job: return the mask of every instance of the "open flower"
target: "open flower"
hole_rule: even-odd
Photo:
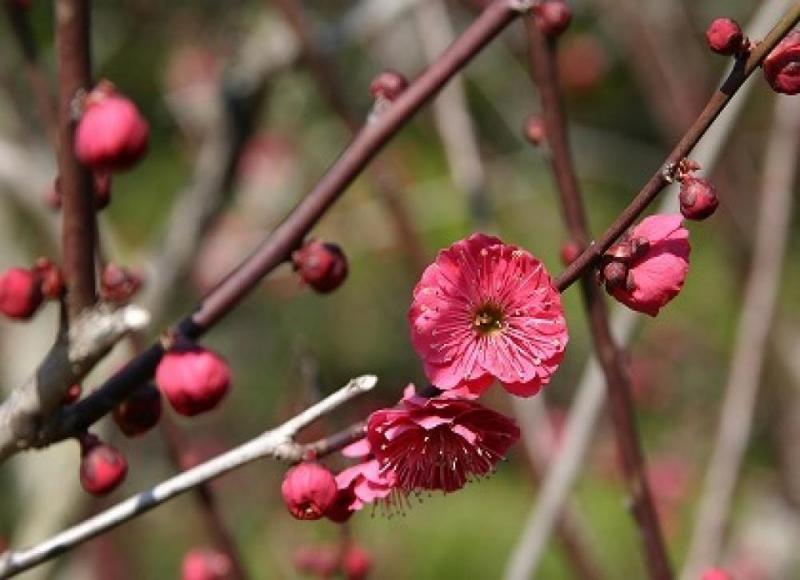
[[[643,220],[630,231],[629,236],[631,240],[641,240],[640,246],[646,249],[640,257],[635,257],[630,264],[625,283],[608,288],[610,293],[618,300],[632,309],[655,317],[661,308],[674,298],[681,290],[688,272],[690,248],[688,239],[689,233],[682,225],[682,216],[678,214],[649,216]]]
[[[510,393],[522,396],[533,396],[549,381],[563,357],[568,335],[559,294],[542,263],[527,251],[483,234],[475,234],[440,252],[434,263],[427,267],[413,293],[413,300],[408,314],[414,348],[423,360],[427,376],[432,383],[443,390],[465,387],[478,393],[489,387],[496,377]]]
[[[382,473],[393,473],[398,487],[405,492],[428,490],[456,491],[473,479],[489,475],[511,446],[519,439],[520,431],[514,421],[473,401],[442,398],[425,399],[416,395],[413,385],[409,385],[399,407],[376,411],[368,419],[367,436]]]

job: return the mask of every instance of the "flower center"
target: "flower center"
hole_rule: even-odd
[[[493,304],[489,303],[481,306],[475,312],[473,321],[473,325],[476,331],[483,335],[497,333],[502,329],[503,317],[503,313],[501,308]]]

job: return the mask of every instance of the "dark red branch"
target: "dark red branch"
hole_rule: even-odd
[[[94,256],[95,252],[96,219],[93,198],[93,187],[90,172],[75,159],[73,144],[74,140],[75,120],[73,115],[76,98],[89,89],[91,82],[90,45],[90,0],[55,0],[56,44],[58,67],[59,97],[58,126],[59,140],[58,163],[60,183],[63,199],[63,229],[62,236],[64,273],[66,277],[68,313],[71,320],[96,301]]]
[[[631,398],[631,384],[624,365],[623,354],[612,337],[605,300],[601,290],[593,280],[592,271],[586,271],[581,278],[581,287],[589,319],[590,328],[595,350],[606,379],[612,420],[615,428],[617,444],[634,515],[638,524],[645,551],[647,565],[651,577],[657,580],[667,580],[673,578],[665,544],[649,486]],[[585,248],[590,238],[586,214],[572,159],[558,79],[555,48],[556,40],[545,36],[538,28],[533,17],[527,17],[526,22],[533,79],[539,90],[550,164],[556,181],[565,221],[573,241]]]

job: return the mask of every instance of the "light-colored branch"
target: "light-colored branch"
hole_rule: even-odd
[[[545,479],[540,492],[526,520],[525,531],[520,537],[509,560],[509,568],[513,567],[515,561],[526,561],[527,577],[535,576],[559,513],[570,494],[585,463],[606,398],[604,377],[595,357],[591,356],[584,369],[568,417],[561,449]],[[707,173],[711,172],[741,113],[754,83],[750,82],[743,85],[729,105],[699,144],[693,155]],[[747,28],[748,36],[759,39],[791,4],[791,0],[770,0],[763,4]],[[619,307],[613,313],[611,325],[614,338],[621,347],[627,345],[643,317],[629,309]],[[668,213],[678,211],[677,195],[666,195],[658,206],[656,213]]]
[[[48,417],[60,406],[65,388],[80,381],[120,338],[130,332],[142,330],[149,323],[149,313],[136,305],[129,305],[119,309],[112,309],[103,304],[82,312],[72,323],[68,330],[61,334],[32,377],[11,392],[0,408],[0,461],[19,450],[39,446],[39,428],[44,418]]]
[[[7,552],[0,559],[0,578],[8,578],[58,555],[98,535],[122,524],[176,497],[202,483],[210,481],[244,465],[259,459],[269,457],[285,461],[299,461],[303,457],[305,446],[294,442],[293,438],[302,429],[342,405],[373,388],[377,383],[377,377],[370,374],[353,379],[339,390],[276,428],[265,432],[257,437],[225,453],[156,485],[41,543],[28,549]]]
[[[717,437],[706,476],[694,530],[682,578],[688,580],[696,578],[703,567],[714,565],[719,558],[726,532],[732,501],[751,431],[769,331],[773,320],[790,226],[793,187],[797,176],[797,157],[800,150],[800,103],[791,97],[778,97],[770,139],[767,145],[754,252],[746,286],[741,316],[738,325],[736,342],[726,387]]]

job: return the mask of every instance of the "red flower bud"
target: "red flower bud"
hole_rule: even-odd
[[[162,408],[160,391],[151,384],[147,383],[138,387],[120,404],[113,410],[113,419],[124,434],[129,437],[135,437],[148,431],[157,424],[161,416]]]
[[[311,240],[291,255],[295,267],[303,281],[320,293],[328,293],[339,287],[347,277],[348,271],[348,265],[346,257],[338,245]]]
[[[337,493],[337,486],[333,474],[326,467],[314,462],[303,462],[289,469],[286,473],[281,488],[284,501],[289,511],[293,517],[303,520],[313,520],[320,519],[335,501]]]
[[[371,83],[369,89],[371,95],[376,99],[383,99],[391,102],[397,99],[402,92],[408,87],[408,80],[401,74],[393,70],[388,70],[379,74]]]
[[[35,274],[39,277],[41,292],[44,298],[54,300],[59,298],[62,294],[64,290],[64,280],[60,268],[49,259],[41,256],[35,263],[33,270]]]
[[[33,271],[20,268],[12,268],[0,275],[0,311],[9,318],[19,320],[27,320],[36,312],[43,300],[39,276]]]
[[[362,580],[366,578],[372,566],[372,561],[367,551],[356,545],[350,545],[347,549],[342,560],[342,569],[347,580]]]
[[[108,263],[105,267],[102,273],[100,283],[100,295],[104,300],[120,304],[127,303],[140,288],[142,284],[142,279],[140,275],[126,268],[117,265],[113,263]]]
[[[563,265],[568,266],[580,256],[581,252],[581,247],[574,241],[570,240],[562,244],[560,252],[560,257]]]
[[[719,202],[715,189],[711,183],[707,180],[702,178],[687,178],[682,181],[679,197],[680,205],[680,210],[685,218],[693,220],[702,220],[711,216],[717,209]]]
[[[164,355],[157,368],[155,376],[156,383],[177,413],[187,416],[192,416],[214,409],[227,393],[230,386],[230,370],[225,360],[214,352],[198,346],[181,345]]]
[[[73,403],[79,399],[82,393],[82,388],[80,384],[74,384],[67,389],[62,398],[62,405],[69,405]]]
[[[101,83],[86,99],[84,113],[75,131],[75,153],[81,163],[97,171],[106,172],[126,170],[133,166],[147,151],[149,135],[149,127],[133,102],[129,99],[116,93]]]
[[[701,580],[732,580],[732,576],[726,571],[720,568],[709,568],[702,573]]]
[[[718,54],[730,56],[736,54],[741,50],[744,40],[744,36],[738,23],[732,19],[726,18],[716,18],[709,26],[706,32],[706,38],[709,48]]]
[[[560,35],[567,29],[571,21],[572,15],[572,11],[564,0],[546,0],[540,4],[535,10],[535,22],[540,29],[545,35],[553,37]]]
[[[301,546],[294,551],[293,558],[293,564],[298,573],[304,574],[317,575],[323,578],[327,578],[333,576],[337,571],[339,567],[339,554],[337,549],[332,546]]]
[[[792,95],[800,93],[800,31],[795,30],[791,32],[771,51],[762,64],[765,78],[775,92]]]
[[[356,499],[355,493],[352,487],[346,487],[344,488],[339,488],[333,502],[325,512],[325,517],[336,523],[343,523],[349,520],[354,512],[351,508]]]
[[[80,439],[81,449],[80,481],[84,490],[93,495],[99,496],[106,495],[118,486],[125,478],[128,467],[126,459],[118,450],[102,442],[95,435],[87,434]]]
[[[538,146],[546,140],[546,131],[544,121],[540,115],[530,115],[525,122],[523,132],[525,138],[534,146]]]
[[[181,580],[226,580],[229,576],[232,570],[232,564],[229,557],[225,553],[210,549],[193,549],[184,556],[181,569]]]

